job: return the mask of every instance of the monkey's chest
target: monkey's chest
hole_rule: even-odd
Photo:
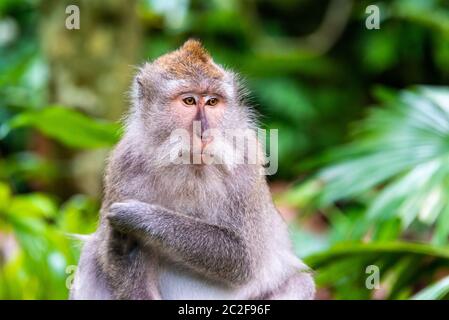
[[[224,299],[235,299],[236,294],[233,289],[228,288],[220,284],[204,278],[180,267],[166,263],[161,265],[161,268],[159,272],[159,281],[160,291],[162,299],[174,300],[181,299],[207,300]]]

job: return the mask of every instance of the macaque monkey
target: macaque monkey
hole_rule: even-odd
[[[315,288],[310,271],[295,255],[291,246],[286,225],[274,206],[263,172],[263,161],[235,161],[230,155],[234,149],[243,154],[254,146],[261,151],[259,140],[250,138],[244,147],[235,147],[234,142],[220,134],[227,130],[248,130],[253,133],[256,127],[254,113],[245,103],[245,92],[236,75],[215,63],[198,40],[189,40],[180,48],[144,65],[135,78],[132,91],[132,108],[126,120],[124,136],[110,156],[105,177],[105,191],[99,227],[84,245],[71,293],[71,299],[313,299]],[[173,132],[181,128],[191,139],[173,139]]]

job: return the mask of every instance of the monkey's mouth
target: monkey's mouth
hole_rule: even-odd
[[[202,165],[200,166],[207,165],[213,165],[215,161],[214,155],[209,152],[203,150],[200,152],[192,152],[190,156],[191,158],[191,164],[196,165]]]
[[[224,139],[209,139],[205,141],[196,141],[196,143],[191,142],[184,144],[178,144],[174,146],[169,153],[170,155],[170,163],[178,165],[208,166],[228,166],[226,167],[234,166],[240,158],[239,156],[241,152],[233,145]]]
[[[214,140],[210,137],[206,139],[202,139],[199,146],[196,146],[192,145],[190,150],[190,156],[191,164],[198,165],[212,165],[216,161],[215,156],[210,147],[211,147],[210,143]]]

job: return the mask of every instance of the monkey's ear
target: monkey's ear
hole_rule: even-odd
[[[140,73],[136,75],[134,79],[133,88],[134,97],[141,99],[143,95],[143,90],[144,88],[143,83],[143,79]]]
[[[145,87],[148,86],[146,79],[146,75],[150,74],[151,64],[149,63],[145,63],[144,65],[139,68],[137,73],[134,79],[134,82],[135,90],[139,97],[143,95]]]
[[[139,74],[135,77],[135,81],[137,88],[138,91],[142,91],[143,89],[143,78],[141,74]]]

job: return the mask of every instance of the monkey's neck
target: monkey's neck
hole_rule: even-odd
[[[228,197],[228,191],[227,182],[229,177],[221,175],[218,171],[212,168],[202,168],[185,165],[176,165],[172,166],[168,166],[162,169],[159,168],[151,173],[151,194],[152,200],[159,204],[176,211],[181,211],[187,214],[199,217],[206,215],[210,212],[218,209],[217,204],[222,203]]]

